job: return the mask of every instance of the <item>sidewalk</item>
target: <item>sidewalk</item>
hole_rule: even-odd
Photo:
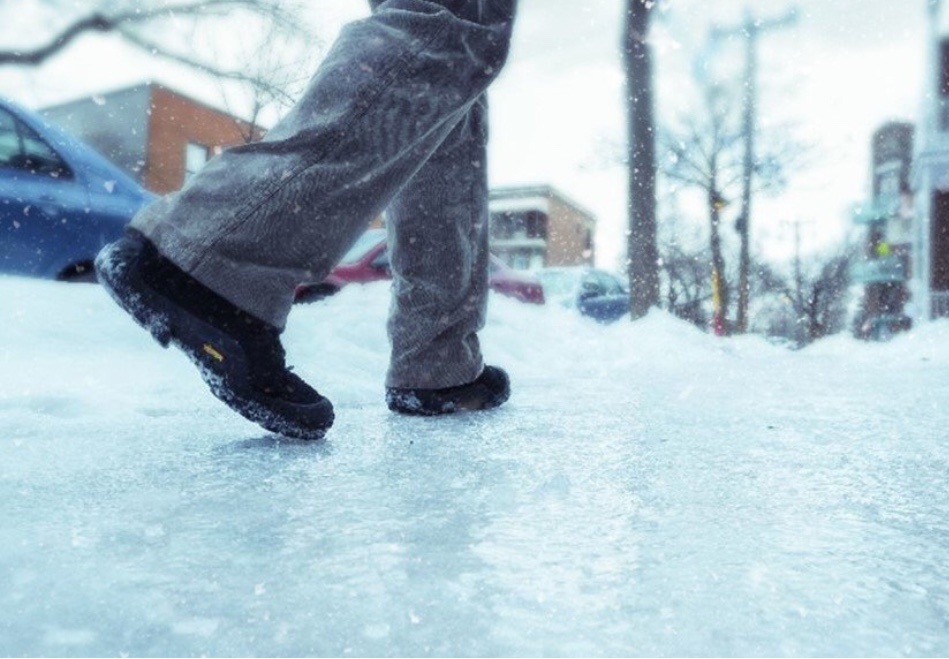
[[[510,370],[515,389],[511,403],[495,412],[442,419],[394,417],[384,407],[386,286],[354,287],[326,302],[297,309],[286,334],[290,361],[337,405],[337,423],[323,443],[292,442],[267,435],[214,401],[182,356],[159,349],[93,286],[70,286],[0,278],[4,322],[0,324],[0,502],[0,655],[593,655],[948,655],[949,602],[949,323],[933,324],[881,346],[836,337],[795,353],[753,339],[717,340],[658,313],[639,323],[603,327],[552,308],[538,308],[494,297],[484,338],[487,357]]]

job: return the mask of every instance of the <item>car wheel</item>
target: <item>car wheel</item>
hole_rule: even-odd
[[[96,283],[97,281],[95,270],[92,261],[86,261],[73,264],[65,268],[57,275],[56,280],[74,283]]]
[[[294,301],[296,303],[310,303],[325,299],[335,294],[339,291],[338,287],[328,284],[319,284],[315,285],[302,287],[297,290]]]

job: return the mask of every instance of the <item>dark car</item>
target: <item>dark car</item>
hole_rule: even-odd
[[[324,298],[335,293],[347,284],[387,280],[392,278],[384,229],[370,229],[364,233],[343,257],[340,262],[321,283],[302,284],[296,291],[297,301],[311,301]],[[529,275],[520,273],[510,268],[492,254],[490,258],[489,275],[489,285],[491,289],[501,294],[529,303],[543,304],[544,300],[543,288],[537,279]]]
[[[0,97],[0,273],[4,273],[67,280],[94,280],[93,259],[102,246],[120,237],[125,226],[139,209],[153,198],[151,194],[89,146],[32,112]]]
[[[619,278],[605,271],[587,267],[556,267],[541,269],[536,274],[543,286],[546,299],[552,303],[558,303],[604,323],[612,322],[629,313],[629,293]]]

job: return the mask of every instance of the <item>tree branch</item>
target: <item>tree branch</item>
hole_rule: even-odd
[[[119,34],[130,43],[152,54],[203,72],[218,78],[251,84],[277,99],[293,102],[293,98],[283,89],[261,78],[237,71],[228,71],[182,54],[173,52],[156,43],[143,38],[128,29],[118,29]]]
[[[36,65],[41,63],[64,48],[75,39],[85,33],[94,31],[107,32],[115,28],[115,23],[106,16],[99,14],[94,14],[77,21],[70,25],[46,45],[26,52],[14,51],[0,51],[0,65]]]
[[[29,50],[0,50],[0,65],[17,65],[36,66],[57,54],[77,38],[87,33],[121,31],[127,37],[127,26],[146,23],[153,20],[178,16],[194,16],[219,14],[231,9],[245,9],[261,16],[266,16],[289,30],[299,30],[299,26],[290,15],[276,3],[259,0],[197,0],[173,5],[154,6],[107,15],[99,12],[75,20],[45,45]],[[212,74],[214,68],[197,66]],[[195,65],[186,61],[181,62],[190,65]]]

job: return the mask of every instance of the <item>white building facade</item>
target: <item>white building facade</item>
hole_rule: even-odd
[[[913,183],[915,209],[912,230],[912,271],[911,290],[916,319],[923,320],[949,316],[949,36],[941,0],[926,0],[929,12],[928,65],[927,83],[924,92],[924,110],[918,133],[914,160]]]

